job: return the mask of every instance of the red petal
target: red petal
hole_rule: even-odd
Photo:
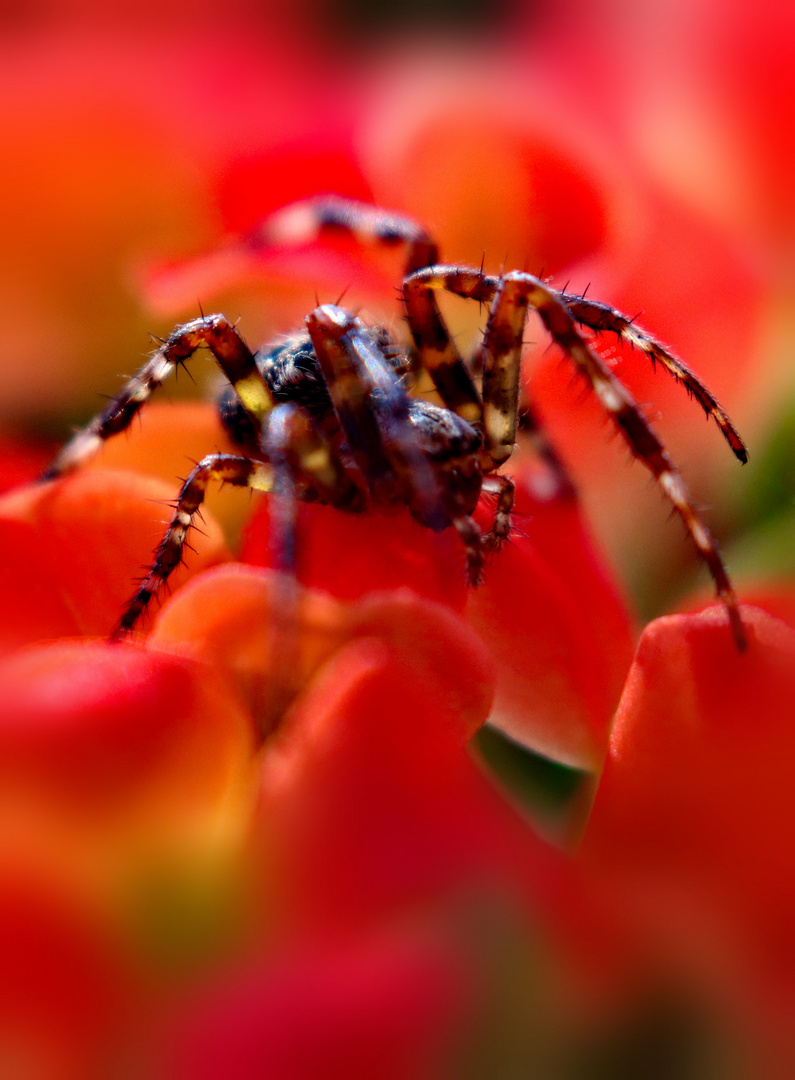
[[[140,919],[149,927],[144,906],[156,884],[167,894],[180,896],[206,882],[208,873],[226,874],[248,824],[253,800],[253,723],[230,686],[212,671],[178,659],[123,646],[62,643],[19,652],[5,661],[0,672],[4,693],[0,721],[0,785],[4,793],[0,813],[0,872],[13,882],[25,866],[46,877],[55,893],[65,889],[105,919]]]
[[[68,603],[59,591],[50,562],[51,549],[37,528],[27,522],[0,517],[0,652],[4,653],[16,647],[39,640],[74,635],[79,632],[79,623]]]
[[[413,519],[406,510],[388,516],[374,513],[347,514],[327,506],[307,505],[300,507],[298,527],[298,578],[304,585],[324,590],[341,599],[354,599],[369,593],[405,587],[422,596],[445,603],[459,610],[463,607],[467,590],[462,548],[452,528],[436,534]],[[268,502],[263,500],[247,530],[240,558],[254,565],[274,566],[274,554],[270,547]]]
[[[541,476],[528,471],[517,480],[516,531],[487,567],[484,584],[468,594],[467,619],[490,647],[497,666],[497,690],[492,720],[511,736],[556,759],[586,769],[599,769],[606,749],[609,727],[632,656],[633,640],[630,621],[618,589],[588,533],[574,497],[545,498],[543,490],[533,488]]]
[[[264,757],[262,825],[275,863],[273,876],[290,923],[305,927],[319,924],[354,926],[402,905],[429,902],[433,897],[516,891],[522,896],[534,895],[560,883],[553,854],[507,811],[462,749],[460,719],[450,711],[450,697],[427,671],[420,678],[395,651],[377,640],[365,639],[353,643],[323,668],[288,718],[280,735]]]
[[[35,530],[38,542],[31,546],[26,580],[32,580],[39,571],[38,557],[43,562],[47,579],[74,619],[79,633],[104,636],[112,630],[144,569],[152,564],[153,553],[166,528],[172,510],[161,504],[173,498],[174,489],[154,479],[129,473],[86,471],[56,483],[27,487],[8,494],[0,500],[0,520],[26,523]],[[198,551],[188,556],[189,568],[179,568],[173,576],[173,587],[178,587],[190,574],[230,556],[217,525],[208,518],[205,536],[190,537]]]
[[[132,995],[131,981],[112,942],[90,913],[75,904],[68,896],[54,891],[52,882],[18,875],[10,879],[6,872],[0,881],[0,949],[3,959],[0,975],[0,1025],[2,1029],[6,1067],[15,1075],[72,1079],[99,1074],[106,1068],[111,1041]]]
[[[453,1048],[469,987],[461,964],[437,943],[418,940],[405,933],[393,936],[315,943],[311,949],[297,949],[213,992],[183,1020],[164,1074],[179,1080],[213,1080],[226,1075],[245,1080],[267,1076],[271,1080],[349,1080],[374,1076],[382,1080],[408,1080],[439,1075]]]
[[[252,735],[250,721],[230,687],[210,670],[178,658],[122,645],[67,642],[21,650],[2,664],[3,697],[0,724],[0,758],[5,785],[33,784],[46,802],[52,800],[80,814],[98,817],[96,826],[105,828],[104,816],[126,808],[134,801],[159,796],[175,806],[203,805],[222,797],[241,760],[250,753]]]
[[[795,751],[795,632],[756,608],[742,608],[749,634],[749,650],[740,656],[732,641],[723,611],[715,608],[697,615],[671,616],[654,622],[644,631],[618,712],[608,759],[585,840],[583,857],[628,886],[628,901],[646,922],[650,939],[664,942],[681,964],[707,963],[721,999],[728,990],[741,996],[743,1009],[757,1008],[776,1024],[791,1007],[791,989],[795,975],[795,865],[795,792],[790,771]]]
[[[55,447],[41,443],[34,443],[8,432],[0,435],[0,493],[23,484],[34,481],[44,470],[54,455]]]
[[[463,620],[443,606],[418,597],[407,589],[392,593],[366,596],[351,608],[350,615],[355,636],[377,636],[398,653],[403,667],[421,681],[436,684],[447,715],[454,716],[463,741],[467,741],[482,725],[490,714],[494,697],[495,662],[480,639]]]

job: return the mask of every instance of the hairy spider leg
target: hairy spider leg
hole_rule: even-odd
[[[432,266],[411,275],[404,280],[402,294],[408,324],[420,362],[429,375],[444,405],[476,427],[481,427],[483,422],[483,409],[482,400],[471,374],[451,336],[440,310],[432,287],[425,286],[424,274],[432,274],[437,268]]]
[[[421,225],[409,217],[386,211],[366,203],[330,195],[324,195],[301,200],[288,205],[271,214],[245,237],[250,244],[261,245],[310,243],[323,237],[341,233],[350,235],[358,241],[392,247],[403,245],[407,247],[406,274],[439,261],[437,245]]]
[[[499,322],[495,324],[495,314],[492,306],[483,344],[479,348],[478,358],[483,374],[482,404],[478,394],[479,421],[484,433],[482,461],[485,470],[493,469],[509,458],[515,446],[519,395],[519,362],[521,351],[521,338],[517,346],[513,338],[504,340]],[[438,348],[433,339],[437,329],[426,318],[425,298],[440,289],[479,302],[493,302],[496,278],[486,275],[481,271],[453,265],[437,265],[417,271],[404,281],[404,294],[412,328],[423,362]],[[491,348],[486,344],[491,336]]]
[[[262,491],[271,491],[273,484],[273,471],[269,465],[246,458],[228,454],[214,454],[206,457],[193,469],[185,481],[175,501],[172,519],[156,551],[154,562],[126,607],[111,635],[111,641],[121,640],[129,635],[151,601],[160,591],[172,573],[182,562],[188,532],[204,500],[210,481],[218,481]]]
[[[625,315],[606,304],[573,294],[559,293],[560,297],[575,321],[597,332],[612,332],[649,357],[654,366],[657,362],[675,378],[699,403],[707,415],[713,418],[736,457],[744,464],[748,461],[748,452],[743,440],[727,413],[697,375],[669,350]]]
[[[480,530],[472,519],[444,489],[435,470],[419,444],[409,414],[409,397],[368,329],[352,314],[334,305],[322,305],[307,316],[306,325],[327,384],[331,400],[352,455],[360,468],[373,503],[383,510],[407,504],[423,523],[437,532],[451,524],[457,529],[466,550],[468,574],[472,583],[479,583],[482,576],[483,554]]]
[[[269,615],[268,643],[264,660],[268,678],[266,699],[260,703],[257,720],[262,737],[274,730],[294,696],[294,678],[299,662],[299,590],[297,578],[297,512],[299,492],[292,467],[300,459],[306,421],[294,403],[281,403],[267,416],[259,441],[259,451],[272,467],[272,482],[269,505],[269,527],[273,569],[277,571],[273,581],[273,592]]]
[[[263,461],[227,454],[215,454],[205,457],[189,474],[175,502],[172,520],[155,554],[154,562],[123,614],[112,635],[111,641],[129,633],[174,570],[181,564],[188,531],[203,502],[210,482],[217,481],[272,494],[274,502],[271,518],[276,569],[295,577],[295,506],[297,500],[309,496],[351,512],[365,508],[362,494],[348,475],[333,449],[294,404],[278,404],[265,416],[260,441]],[[292,469],[302,486],[298,490]]]
[[[495,355],[489,357],[486,340],[481,348],[484,365],[493,364],[497,373],[496,387],[518,384],[518,379],[504,374],[505,359],[518,366],[528,306],[536,310],[548,332],[581,372],[633,453],[651,472],[681,518],[687,531],[713,577],[718,596],[726,609],[738,649],[746,647],[746,636],[736,597],[724,564],[709,530],[697,511],[681,477],[661,441],[626,388],[591,348],[578,330],[573,317],[557,292],[532,275],[517,270],[498,278],[486,275],[481,271],[451,266],[420,271],[416,276],[429,288],[445,289],[463,296],[481,295],[473,280],[478,277],[494,291],[489,323],[492,333],[486,337]],[[508,422],[502,414],[502,397],[493,402],[484,393],[484,416],[487,438],[496,442],[505,438]],[[484,386],[488,384],[484,369]]]
[[[53,479],[71,472],[92,457],[107,439],[127,429],[140,409],[178,366],[187,362],[199,347],[207,347],[233,387],[248,414],[259,429],[263,418],[273,407],[274,403],[269,389],[257,367],[254,356],[235,327],[224,316],[216,314],[200,318],[177,327],[139,372],[130,380],[104,410],[68,441],[42,476],[43,480]]]
[[[512,526],[511,516],[515,500],[515,487],[513,481],[507,476],[495,474],[488,474],[483,481],[483,490],[496,496],[496,505],[494,510],[491,529],[483,536],[483,541],[487,549],[497,550],[509,537]]]
[[[382,210],[368,204],[336,197],[324,196],[290,204],[269,217],[248,238],[253,244],[306,243],[334,234],[346,233],[360,242],[387,246],[406,245],[406,273],[410,275],[416,270],[433,265],[438,261],[438,247],[425,229],[411,218]],[[429,374],[444,405],[472,424],[479,425],[482,419],[481,400],[474,382],[446,327],[433,291],[419,286],[402,294],[407,319],[422,364]]]

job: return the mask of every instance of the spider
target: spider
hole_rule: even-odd
[[[219,402],[222,419],[242,453],[208,455],[191,471],[174,503],[174,514],[150,568],[121,617],[112,637],[126,636],[182,559],[187,534],[210,482],[215,480],[304,500],[318,500],[353,514],[368,509],[385,513],[406,506],[418,521],[436,532],[454,526],[463,542],[469,581],[481,582],[486,551],[500,546],[510,532],[514,485],[497,471],[513,452],[520,415],[519,375],[524,327],[529,310],[535,310],[549,333],[585,379],[631,451],[649,469],[678,514],[713,578],[739,648],[745,648],[745,633],[734,591],[718,550],[665,447],[624,385],[595,353],[578,327],[615,332],[678,380],[716,422],[737,458],[747,461],[746,447],[728,416],[696,375],[655,339],[607,304],[558,290],[527,272],[513,271],[494,276],[467,266],[440,264],[437,247],[428,232],[410,218],[332,196],[299,201],[275,213],[246,238],[251,246],[306,242],[328,234],[346,233],[363,242],[406,248],[406,270],[401,293],[414,346],[407,348],[338,304],[320,304],[306,316],[304,329],[255,354],[223,314],[205,315],[177,327],[106,408],[67,442],[43,477],[49,480],[69,473],[96,452],[107,439],[126,429],[153,392],[200,347],[207,347],[229,382]],[[464,362],[441,315],[435,296],[441,289],[491,306],[485,333],[470,364]],[[497,496],[491,529],[483,535],[471,515],[484,488]],[[429,375],[441,405],[409,394],[418,373]]]

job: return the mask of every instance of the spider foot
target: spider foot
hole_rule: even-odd
[[[510,536],[512,529],[512,512],[514,504],[515,492],[514,485],[508,477],[499,475],[491,475],[484,480],[484,490],[497,496],[494,509],[491,527],[482,537],[482,547],[487,555],[496,554]]]
[[[473,519],[466,514],[456,518],[453,523],[465,548],[467,577],[471,585],[476,586],[482,584],[485,559],[484,539],[479,527]]]
[[[498,532],[494,528],[483,535],[481,543],[485,556],[489,558],[497,554],[509,538],[510,534],[510,527],[507,531]]]

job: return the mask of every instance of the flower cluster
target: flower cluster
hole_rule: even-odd
[[[670,15],[653,63],[635,64],[645,28],[602,11],[599,22],[514,19],[511,39],[486,50],[388,53],[343,69],[332,48],[289,20],[252,40],[217,23],[161,28],[161,57],[106,29],[24,39],[1,75],[23,104],[0,120],[16,182],[7,290],[20,312],[3,326],[21,360],[5,375],[0,512],[0,956],[0,1073],[40,1080],[116,1075],[285,1080],[538,1075],[787,1076],[795,1069],[795,889],[793,785],[789,782],[795,678],[795,603],[788,543],[791,433],[773,390],[779,371],[762,346],[772,332],[785,202],[771,128],[758,124],[780,89],[764,58],[779,40],[759,27],[778,16],[764,1],[751,21],[707,1]],[[80,410],[112,348],[135,363],[143,315],[172,322],[194,314],[195,297],[243,317],[247,339],[292,329],[313,305],[314,290],[350,287],[374,318],[392,321],[400,260],[340,244],[254,252],[236,238],[274,206],[328,189],[398,208],[434,225],[446,259],[542,265],[643,319],[717,389],[752,439],[771,439],[756,499],[730,501],[716,528],[733,542],[750,645],[738,654],[721,608],[706,605],[688,579],[693,554],[679,549],[643,479],[619,473],[594,402],[577,403],[557,352],[527,345],[527,388],[575,483],[522,447],[510,462],[517,493],[514,533],[475,591],[466,587],[462,551],[450,531],[434,535],[405,514],[350,516],[314,503],[299,507],[298,591],[273,570],[267,498],[250,506],[238,491],[215,492],[170,596],[131,642],[106,638],[162,531],[163,508],[187,459],[231,446],[208,403],[153,403],[130,438],[110,441],[97,461],[60,482],[29,485],[48,452],[21,435],[34,364],[47,362],[37,420]],[[617,345],[594,343],[641,399],[660,403],[677,457],[711,500],[730,489],[720,447],[687,400]],[[686,124],[664,77],[680,70],[683,40],[703,59],[688,90]],[[709,179],[744,153],[751,164],[713,198]],[[451,307],[451,319],[474,339],[479,313]],[[39,72],[56,67],[61,95],[41,97]],[[730,91],[740,61],[757,98]],[[41,211],[44,162],[61,177]],[[628,62],[618,73],[609,42],[623,42]],[[24,237],[47,237],[46,265]],[[209,72],[202,88],[189,81],[199,61]],[[52,300],[32,326],[27,309]],[[63,114],[79,122],[63,142]],[[295,21],[317,13],[297,4]]]

